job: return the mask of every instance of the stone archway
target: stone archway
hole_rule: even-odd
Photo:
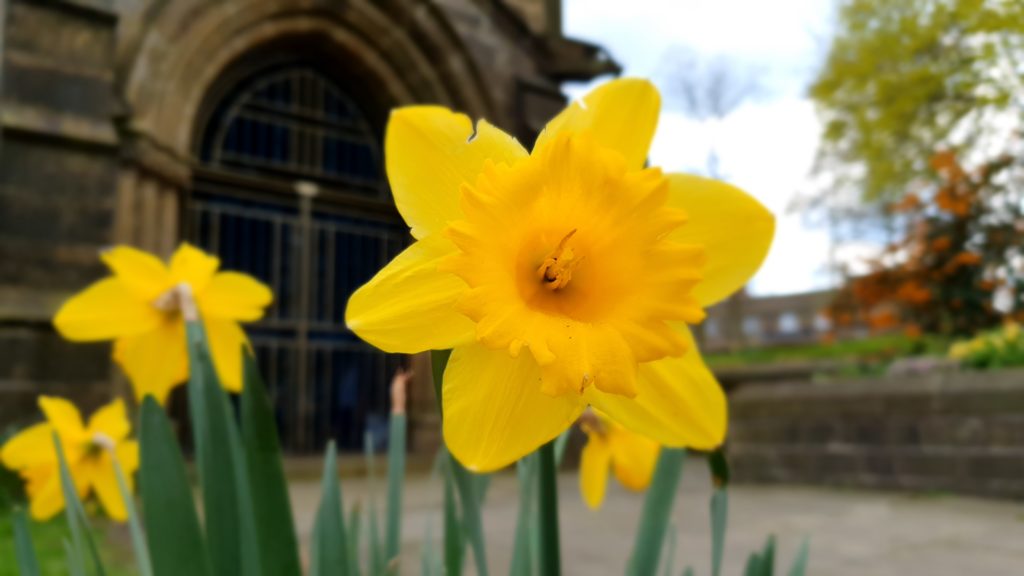
[[[119,49],[118,83],[128,111],[121,124],[124,164],[119,182],[115,239],[166,254],[178,241],[180,201],[191,180],[195,126],[210,92],[230,69],[246,55],[280,42],[300,40],[314,42],[337,59],[359,68],[380,100],[390,106],[422,102],[438,103],[460,109],[475,117],[487,116],[501,123],[509,121],[500,116],[469,53],[436,7],[430,2],[375,2],[365,0],[331,3],[315,0],[157,0],[146,10],[125,18]]]
[[[478,70],[446,20],[430,2],[373,2],[367,0],[330,3],[307,0],[230,0],[213,3],[200,0],[165,1],[149,23],[143,23],[126,43],[138,48],[123,57],[122,90],[131,110],[131,128],[160,136],[164,144],[177,153],[186,153],[189,141],[187,122],[180,121],[194,116],[208,88],[232,61],[261,45],[289,36],[320,36],[332,42],[340,53],[348,54],[365,66],[371,68],[398,104],[430,101],[459,108],[476,117],[494,113]]]

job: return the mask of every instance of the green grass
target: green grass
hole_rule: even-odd
[[[814,362],[823,362],[827,361],[868,366],[884,366],[899,358],[922,355],[945,355],[949,342],[942,337],[928,336],[914,339],[900,334],[875,336],[863,339],[805,345],[750,348],[731,353],[704,355],[707,362],[711,368],[726,368],[785,363]]]
[[[63,540],[70,537],[63,514],[45,523],[31,522],[31,531],[41,575],[64,576],[68,573],[63,545]],[[105,521],[93,518],[94,532],[104,558],[108,576],[134,576],[138,573],[134,569],[129,543],[122,547],[111,541],[103,529]],[[14,557],[15,552],[12,519],[10,509],[4,508],[0,513],[0,560],[0,576],[19,576]]]
[[[65,558],[64,540],[71,538],[65,514],[61,513],[48,522],[30,521],[30,529],[41,576],[65,576],[69,573]],[[13,532],[12,510],[15,506],[28,507],[24,500],[23,483],[17,473],[0,466],[0,576],[20,576],[15,561],[15,546]],[[90,514],[90,521],[107,570],[107,576],[137,576],[127,529],[125,527],[123,544],[112,541],[106,528],[121,529],[111,527],[109,521],[96,513],[91,507],[96,502],[86,502],[86,507]],[[0,431],[0,447],[18,430],[12,426]]]

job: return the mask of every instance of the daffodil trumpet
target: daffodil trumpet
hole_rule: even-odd
[[[709,449],[720,445],[726,432],[726,401],[721,389],[702,361],[687,325],[703,320],[703,310],[740,288],[760,266],[774,233],[774,218],[760,203],[739,189],[713,180],[644,167],[658,117],[660,96],[652,84],[633,78],[605,83],[548,122],[530,152],[501,130],[482,120],[474,126],[468,117],[434,105],[395,109],[385,135],[385,162],[393,196],[416,241],[350,297],[346,313],[347,326],[367,342],[393,354],[453,349],[442,380],[443,434],[450,451],[468,468],[481,473],[503,467],[538,448],[568,428],[588,406],[594,406],[621,425],[664,446]]]

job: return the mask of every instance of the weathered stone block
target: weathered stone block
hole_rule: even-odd
[[[27,240],[16,240],[0,237],[0,282],[6,289],[19,288],[27,290],[42,290],[70,295],[72,291],[80,289],[88,283],[101,277],[104,273],[104,269],[97,257],[96,247],[87,245],[67,246],[35,243]]]
[[[0,381],[12,382],[34,380],[42,382],[53,381],[70,384],[75,383],[83,385],[106,379],[110,371],[110,345],[105,343],[97,344],[72,343],[63,339],[50,327],[44,323],[17,327],[0,329]]]
[[[5,40],[5,53],[10,54],[31,55],[41,62],[56,66],[113,76],[110,66],[114,47],[114,17],[99,11],[81,9],[70,5],[62,6],[60,2],[40,2],[32,0],[11,0],[7,6]]]
[[[1024,493],[1018,481],[1024,474],[1024,371],[1011,370],[987,373],[967,372],[836,382],[825,385],[805,383],[773,384],[742,387],[731,396],[730,450],[736,477],[741,481],[788,482],[932,491],[949,491],[1014,498]]]
[[[0,189],[8,189],[19,194],[35,194],[57,201],[79,198],[113,207],[114,188],[116,181],[117,157],[111,150],[80,146],[75,143],[34,137],[30,135],[4,131],[3,153],[0,157]]]
[[[17,60],[9,57],[4,67],[4,100],[14,100],[29,104],[36,108],[47,108],[65,114],[99,117],[110,117],[115,111],[111,78],[82,75],[79,71],[40,67],[34,63]]]

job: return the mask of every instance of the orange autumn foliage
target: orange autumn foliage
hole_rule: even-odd
[[[932,291],[915,280],[909,280],[901,284],[897,291],[896,295],[898,300],[914,305],[921,305],[926,304],[932,300]]]
[[[950,238],[946,236],[941,236],[936,238],[932,241],[931,248],[932,252],[943,252],[947,250],[952,246],[952,242]]]
[[[904,335],[911,339],[915,339],[920,338],[923,334],[921,327],[916,324],[911,323],[905,326],[903,331]]]
[[[896,327],[900,325],[900,318],[893,310],[882,310],[869,314],[868,319],[868,326],[874,331],[882,332]]]
[[[832,303],[830,316],[837,326],[863,325],[877,331],[893,331],[900,329],[909,334],[932,333],[969,334],[998,324],[1002,316],[992,305],[996,291],[1012,291],[1011,315],[1024,308],[1014,269],[1009,264],[1014,257],[1024,257],[1024,215],[1021,210],[1024,200],[1017,198],[1009,176],[999,176],[1016,164],[1012,155],[1001,156],[972,170],[966,169],[952,151],[941,151],[930,159],[935,181],[929,188],[908,193],[899,201],[886,208],[903,230],[902,236],[889,243],[877,257],[868,262],[870,272],[849,278]]]

